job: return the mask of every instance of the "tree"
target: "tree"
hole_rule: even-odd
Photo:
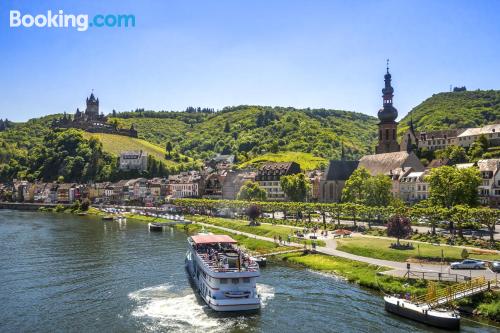
[[[472,143],[468,151],[468,154],[469,162],[476,162],[480,159],[481,159],[484,153],[487,152],[488,148],[489,145],[488,140],[485,135],[482,135]]]
[[[462,146],[451,145],[446,147],[446,148],[441,150],[437,150],[435,153],[436,157],[442,159],[447,159],[449,160],[449,164],[453,165],[459,163],[464,163],[468,161],[467,155],[465,150]]]
[[[168,154],[169,157],[171,157],[171,152],[173,148],[171,143],[169,140],[166,145],[166,150]]]
[[[387,232],[388,236],[397,238],[398,247],[400,244],[399,240],[402,238],[405,238],[409,236],[412,231],[410,219],[404,216],[400,215],[395,215],[388,219],[387,226]]]
[[[490,238],[490,242],[493,248],[495,243],[494,234],[496,225],[500,219],[500,213],[497,209],[485,208],[480,208],[472,210],[472,215],[475,220],[480,224],[484,226],[488,229]]]
[[[368,178],[365,183],[365,187],[366,195],[365,204],[369,206],[388,206],[391,202],[393,198],[391,193],[391,189],[392,185],[390,178],[384,175],[379,175]]]
[[[250,220],[250,225],[256,225],[255,219],[256,220],[261,214],[261,208],[257,205],[253,205],[255,204],[251,205],[247,208],[246,213]]]
[[[391,192],[392,183],[389,177],[383,175],[371,176],[365,168],[359,168],[353,172],[347,181],[342,192],[342,201],[350,202],[372,206],[388,206],[393,199]]]
[[[228,120],[227,119],[224,127],[224,131],[225,133],[229,133],[231,129],[230,130],[230,125]]]
[[[238,201],[239,200],[256,201],[264,201],[266,198],[266,191],[260,187],[258,183],[253,181],[248,181],[243,184],[237,196]]]
[[[478,170],[472,167],[470,168],[459,169],[449,166],[443,166],[441,167],[432,169],[430,173],[425,179],[429,184],[430,188],[430,193],[429,198],[432,203],[441,207],[450,208],[456,205],[462,204],[470,206],[476,206],[478,203],[478,195],[477,188],[481,181],[480,174]]]
[[[305,201],[310,190],[310,184],[308,180],[302,172],[297,174],[285,176],[281,176],[280,183],[282,189],[288,198],[292,201],[296,202],[300,202]]]
[[[354,171],[346,182],[344,187],[342,191],[342,201],[360,203],[364,203],[366,198],[366,187],[365,189],[366,180],[370,178],[370,174],[366,168],[361,167]]]

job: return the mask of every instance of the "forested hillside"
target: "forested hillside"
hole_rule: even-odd
[[[436,94],[426,100],[413,109],[400,122],[400,133],[405,132],[408,127],[409,119],[413,118],[414,127],[418,130],[434,130],[450,128],[456,128],[479,127],[486,124],[498,122],[500,118],[500,90],[477,90],[475,91],[467,91],[449,92]]]
[[[175,119],[172,113],[165,117],[166,112],[137,112],[134,118],[134,113],[117,114],[115,119],[123,128],[134,124],[139,133],[139,137],[163,146],[170,141],[176,151],[197,159],[204,159],[217,153],[236,154],[238,162],[244,162],[266,153],[289,152],[302,152],[325,158],[340,158],[342,141],[344,143],[346,155],[351,158],[356,158],[373,151],[376,139],[376,118],[359,113],[335,110],[315,109],[303,109],[256,106],[239,106],[225,108],[221,111],[214,113],[177,113]]]

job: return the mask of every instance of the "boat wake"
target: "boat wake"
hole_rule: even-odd
[[[191,288],[180,290],[169,284],[163,284],[158,286],[148,287],[131,293],[127,296],[137,304],[132,311],[132,316],[143,319],[144,328],[149,331],[156,331],[161,330],[171,332],[184,332],[188,329],[192,332],[221,332],[236,328],[243,330],[248,327],[247,320],[255,315],[249,317],[244,315],[228,315],[220,313],[216,313],[211,310],[200,300],[196,296]],[[274,296],[274,288],[268,285],[258,284],[257,288],[260,295],[263,308]]]

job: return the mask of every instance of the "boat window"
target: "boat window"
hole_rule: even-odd
[[[227,284],[227,279],[223,278],[221,280],[220,278],[220,283],[223,284]]]
[[[232,281],[233,284],[238,284],[239,280],[238,278],[233,278]]]
[[[250,278],[243,278],[243,282],[246,283],[250,283]]]

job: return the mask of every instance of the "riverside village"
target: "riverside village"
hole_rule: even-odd
[[[418,131],[411,115],[404,131],[398,131],[398,112],[393,104],[394,90],[390,70],[387,64],[382,92],[382,107],[378,112],[376,143],[371,152],[354,159],[341,141],[340,156],[314,168],[306,167],[301,159],[252,163],[241,163],[237,154],[221,151],[197,163],[186,164],[180,169],[169,168],[174,143],[168,142],[160,156],[149,150],[120,144],[114,159],[115,179],[68,181],[61,175],[51,181],[44,181],[43,176],[11,178],[0,183],[0,208],[69,214],[89,219],[100,219],[110,229],[113,222],[122,229],[132,221],[142,221],[149,231],[164,233],[173,228],[190,234],[186,268],[204,303],[215,312],[259,310],[264,301],[258,287],[260,272],[279,261],[342,277],[378,293],[386,312],[425,326],[455,330],[460,328],[462,318],[494,327],[500,320],[497,273],[500,269],[499,221],[500,189],[500,122],[476,127]],[[130,143],[145,137],[145,129],[134,126],[135,117],[127,128],[118,122],[119,112],[106,115],[100,112],[99,98],[92,92],[86,100],[85,110],[51,118],[49,132],[58,133],[75,130],[92,140],[110,136],[115,140],[127,137]],[[16,126],[4,121],[3,135],[15,130]],[[456,88],[450,95],[463,93],[461,88]],[[225,132],[230,123],[218,129]]]

